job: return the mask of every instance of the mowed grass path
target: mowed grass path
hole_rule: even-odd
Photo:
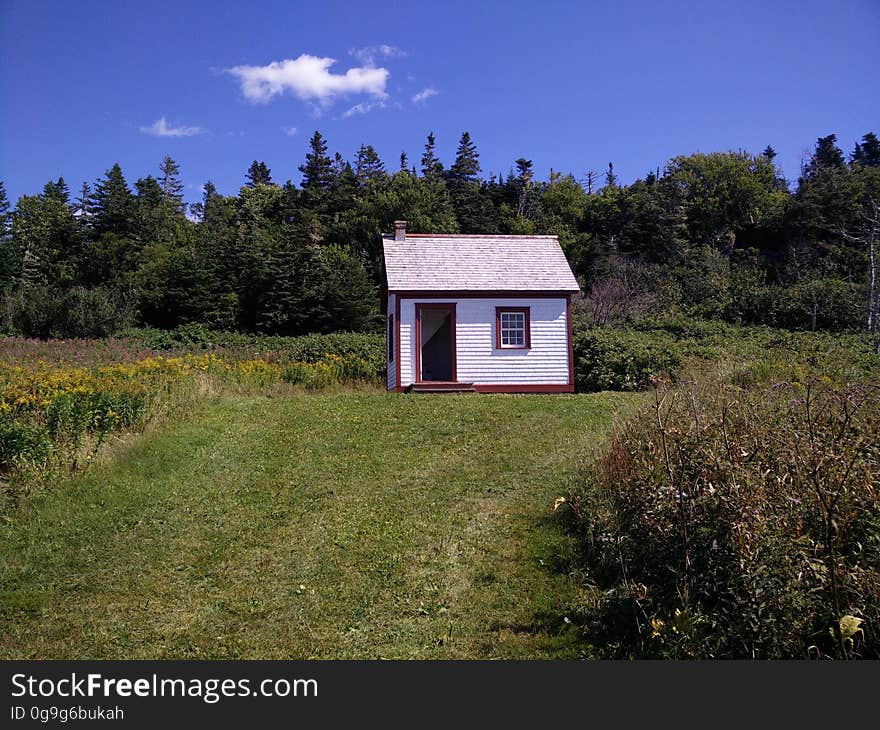
[[[344,393],[270,398],[228,397],[206,404],[194,414],[137,438],[83,475],[55,485],[17,511],[0,528],[0,658],[465,658],[578,656],[579,649],[562,616],[574,588],[559,566],[567,541],[551,514],[553,499],[564,492],[581,456],[606,438],[615,416],[634,403],[633,396],[610,394],[567,396],[404,396]]]

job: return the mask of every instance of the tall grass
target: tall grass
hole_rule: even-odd
[[[229,388],[269,392],[282,386],[313,390],[357,383],[372,385],[380,383],[382,362],[377,365],[372,340],[358,344],[356,334],[338,338],[317,336],[286,344],[286,349],[264,352],[266,342],[235,350],[197,348],[164,354],[133,340],[59,341],[45,342],[10,338],[0,341],[0,484],[6,483],[6,492],[21,491],[22,484],[55,466],[74,470],[92,458],[111,433],[142,428],[149,421],[204,396]],[[332,352],[333,345],[340,345],[341,353]]]
[[[568,500],[578,541],[584,588],[582,614],[584,635],[597,653],[607,656],[726,657],[780,658],[785,657],[880,658],[880,394],[875,381],[853,381],[812,373],[787,381],[760,378],[787,368],[779,361],[774,367],[738,370],[732,378],[707,372],[678,385],[657,381],[651,404],[619,429],[608,448],[587,472]]]

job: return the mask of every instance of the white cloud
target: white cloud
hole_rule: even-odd
[[[282,127],[281,130],[284,134],[290,137],[294,136],[298,133],[298,129],[295,127]]]
[[[425,102],[428,99],[439,94],[437,90],[431,87],[426,87],[421,91],[416,94],[411,98],[412,102],[417,104]]]
[[[175,127],[169,124],[164,115],[151,125],[140,127],[140,131],[143,133],[161,137],[187,137],[200,134],[206,131],[202,128],[197,126],[181,126]]]
[[[357,114],[365,114],[377,108],[384,108],[386,103],[379,101],[381,102],[363,102],[355,105],[343,112],[340,118],[345,119],[349,118]]]
[[[287,92],[304,101],[312,101],[324,106],[330,104],[336,97],[352,94],[367,94],[378,99],[387,98],[386,84],[390,74],[387,69],[368,66],[350,68],[343,74],[334,74],[329,69],[335,63],[335,59],[302,54],[298,58],[272,62],[264,66],[243,65],[230,68],[228,72],[239,79],[242,93],[248,101],[255,103],[266,103],[274,97]]]
[[[349,49],[349,54],[366,65],[370,67],[374,66],[377,59],[388,59],[405,57],[407,53],[401,49],[392,45],[384,44],[380,44],[357,48]]]

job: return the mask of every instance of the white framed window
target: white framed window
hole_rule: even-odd
[[[531,347],[530,336],[530,312],[528,307],[496,307],[496,348],[501,349],[527,349]]]

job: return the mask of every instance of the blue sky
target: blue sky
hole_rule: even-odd
[[[198,200],[201,184],[210,177],[224,194],[236,192],[252,159],[265,160],[277,181],[300,180],[298,169],[314,129],[321,129],[332,149],[352,158],[360,142],[374,144],[389,168],[395,169],[402,149],[417,163],[428,131],[434,130],[443,162],[450,163],[461,131],[468,130],[477,144],[484,172],[507,172],[519,156],[530,157],[542,179],[553,168],[582,177],[588,168],[602,172],[612,160],[621,179],[628,183],[676,154],[741,148],[757,152],[771,143],[788,178],[796,178],[801,158],[819,136],[835,132],[846,153],[866,131],[880,131],[877,48],[880,31],[880,2],[874,0],[823,2],[667,2],[655,1],[589,2],[342,3],[328,2],[53,2],[0,0],[0,173],[11,199],[40,190],[46,180],[63,175],[73,190],[84,180],[91,182],[118,160],[130,182],[156,170],[165,153],[179,161],[189,200]]]

